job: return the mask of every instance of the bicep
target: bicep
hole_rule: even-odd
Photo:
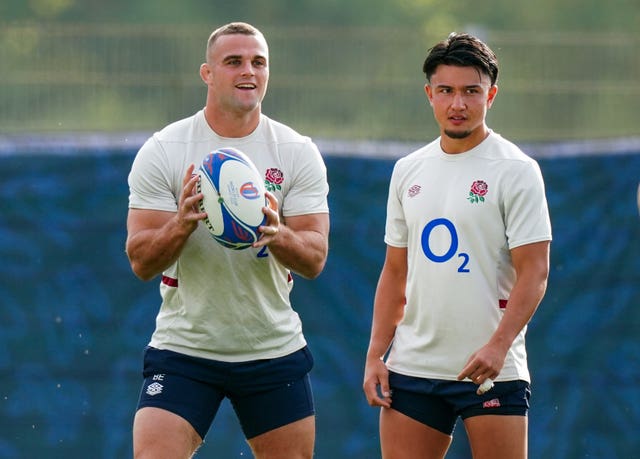
[[[383,268],[393,271],[397,275],[406,276],[407,270],[407,248],[401,247],[396,247],[387,245],[385,263]]]
[[[384,263],[378,285],[378,294],[388,299],[394,298],[393,303],[400,302],[404,304],[405,290],[408,269],[407,264],[407,249],[387,245],[386,254]]]
[[[385,261],[380,276],[376,290],[374,301],[374,316],[382,321],[395,326],[399,323],[404,314],[404,307],[406,303],[405,291],[407,274],[407,249],[395,247],[387,245]]]
[[[538,279],[546,282],[549,271],[550,241],[541,241],[516,247],[511,250],[511,258],[518,278],[526,276],[532,279]]]

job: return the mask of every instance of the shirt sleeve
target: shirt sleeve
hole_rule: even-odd
[[[298,154],[293,156],[292,170],[295,170],[292,186],[288,191],[283,204],[282,212],[284,216],[295,216],[329,212],[328,201],[329,188],[326,167],[317,146],[309,139],[302,147]]]
[[[169,164],[168,159],[161,146],[154,137],[150,137],[139,150],[133,162],[128,178],[129,190],[129,208],[169,211],[173,212],[177,211],[177,195],[171,184]]]
[[[505,192],[504,213],[507,240],[509,249],[523,245],[552,239],[550,218],[545,193],[545,188],[542,175],[538,163],[532,160],[528,162],[523,162],[520,168],[511,175],[511,179]]]
[[[387,211],[384,240],[386,244],[396,247],[403,248],[408,247],[408,229],[404,213],[402,202],[402,192],[400,184],[400,168],[398,163],[396,163],[393,170],[390,181],[387,203]]]

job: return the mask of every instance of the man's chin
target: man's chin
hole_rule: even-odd
[[[448,137],[452,139],[464,139],[468,137],[471,133],[472,132],[468,130],[460,131],[456,131],[445,129],[444,134]]]

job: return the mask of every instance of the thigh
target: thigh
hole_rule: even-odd
[[[145,353],[144,366],[144,380],[138,403],[138,411],[147,408],[155,408],[177,415],[178,419],[186,420],[197,433],[200,438],[204,439],[224,397],[224,393],[213,378],[218,372],[206,366],[210,364],[194,358],[169,351],[163,351],[151,348]],[[158,438],[162,437],[167,429],[159,429],[155,431]],[[170,423],[168,416],[161,416],[162,421]],[[210,380],[206,381],[203,375],[208,376]],[[147,425],[146,413],[143,418]]]
[[[528,417],[520,415],[485,415],[470,417],[463,420],[474,459],[527,459]]]
[[[178,457],[186,458],[192,456],[202,442],[202,439],[191,425],[184,418],[163,409],[152,407],[138,409],[134,419],[133,434],[134,459],[170,459]]]
[[[509,381],[505,382],[497,382],[494,388],[484,395],[482,403],[472,404],[461,409],[460,413],[466,429],[474,459],[486,459],[490,458],[501,459],[523,459],[527,457],[528,418],[529,402],[531,392],[529,384],[524,381]]]
[[[309,416],[305,418],[268,431],[248,440],[249,444],[256,459],[311,459],[313,455],[315,439],[315,416]]]
[[[309,374],[313,364],[312,355],[304,348],[285,357],[251,362],[235,367],[227,383],[229,388],[227,394],[237,415],[246,438],[251,439],[270,431],[314,415],[315,411]]]
[[[267,391],[257,391],[256,393],[239,395],[229,395],[230,400],[240,422],[243,432],[248,440],[270,431],[309,417],[314,417],[315,411],[309,376],[305,376],[297,380],[284,382],[280,385]]]
[[[389,383],[392,394],[391,408],[421,423],[439,431],[448,436],[452,435],[458,415],[453,404],[447,401],[446,392],[439,389],[443,381],[413,377],[391,372],[389,376]]]
[[[446,434],[391,408],[382,408],[380,414],[380,438],[382,455],[382,459],[443,459],[452,441],[452,436]]]

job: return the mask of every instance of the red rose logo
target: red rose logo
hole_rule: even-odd
[[[484,196],[488,193],[488,187],[487,183],[481,180],[473,181],[469,194],[468,200],[472,203],[484,202],[485,200]]]
[[[284,181],[284,177],[282,171],[276,168],[268,168],[265,174],[265,185],[267,190],[271,192],[277,190],[281,190],[281,185]]]
[[[282,171],[276,168],[271,168],[266,171],[265,177],[266,179],[267,180],[277,185],[282,184],[283,180],[283,175]]]
[[[488,185],[483,181],[476,181],[472,184],[471,188],[471,192],[480,196],[485,196],[487,193],[488,189]]]

